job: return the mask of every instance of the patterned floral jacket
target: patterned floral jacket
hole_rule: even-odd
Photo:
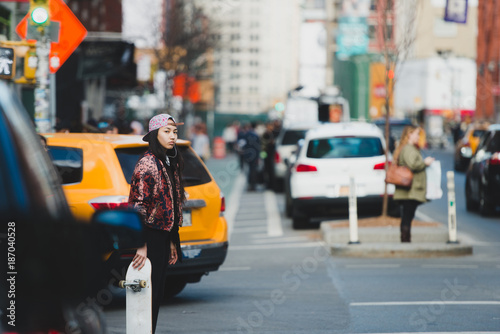
[[[179,228],[183,222],[180,186],[180,178],[177,169],[174,172],[175,182],[178,187],[174,190],[165,168],[152,152],[148,150],[136,165],[132,178],[129,199],[129,205],[137,210],[142,216],[145,223],[151,228],[172,231],[174,224],[173,196],[176,196],[177,210],[179,214],[178,221]]]

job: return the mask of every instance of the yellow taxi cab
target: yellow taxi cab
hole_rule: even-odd
[[[148,148],[148,143],[141,140],[143,136],[87,133],[55,133],[46,135],[49,154],[61,177],[64,191],[71,210],[76,217],[88,221],[96,210],[127,207],[131,179],[136,163]],[[225,259],[228,247],[227,232],[227,224],[224,216],[225,200],[218,186],[202,161],[190,146],[190,141],[178,140],[177,146],[184,159],[183,180],[187,197],[183,210],[184,222],[179,231],[181,241],[182,261],[171,268],[166,289],[166,297],[171,297],[181,292],[187,283],[199,282],[202,276],[218,269]],[[125,269],[135,254],[135,250],[116,252],[110,256],[119,256]]]
[[[489,124],[488,122],[477,122],[469,125],[464,135],[461,139],[457,141],[455,148],[454,162],[454,166],[455,170],[460,171],[466,170],[472,157],[475,153],[480,140],[481,136],[487,131]]]

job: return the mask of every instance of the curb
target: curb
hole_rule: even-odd
[[[331,256],[350,257],[375,258],[422,258],[441,257],[462,256],[471,255],[473,252],[472,246],[459,244],[433,243],[411,243],[407,244],[399,243],[362,243],[358,244],[328,244]]]
[[[412,228],[412,243],[401,243],[399,228],[387,227],[359,228],[358,230],[359,244],[349,244],[349,228],[332,227],[329,223],[322,223],[320,228],[323,238],[329,249],[332,256],[347,257],[374,258],[420,258],[439,257],[462,256],[471,255],[473,251],[472,245],[461,243],[447,243],[448,239],[448,229],[443,225],[435,227],[418,227],[416,226]]]

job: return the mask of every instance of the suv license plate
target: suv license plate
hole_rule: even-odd
[[[344,197],[349,196],[350,192],[350,187],[348,186],[341,186],[339,190],[339,195],[340,197]]]
[[[183,222],[182,226],[184,227],[188,226],[192,226],[191,211],[183,211]]]

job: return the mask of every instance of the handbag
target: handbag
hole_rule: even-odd
[[[405,166],[401,166],[395,163],[391,163],[388,168],[385,181],[386,183],[393,184],[397,186],[407,187],[411,187],[413,177],[413,173],[409,168]]]

